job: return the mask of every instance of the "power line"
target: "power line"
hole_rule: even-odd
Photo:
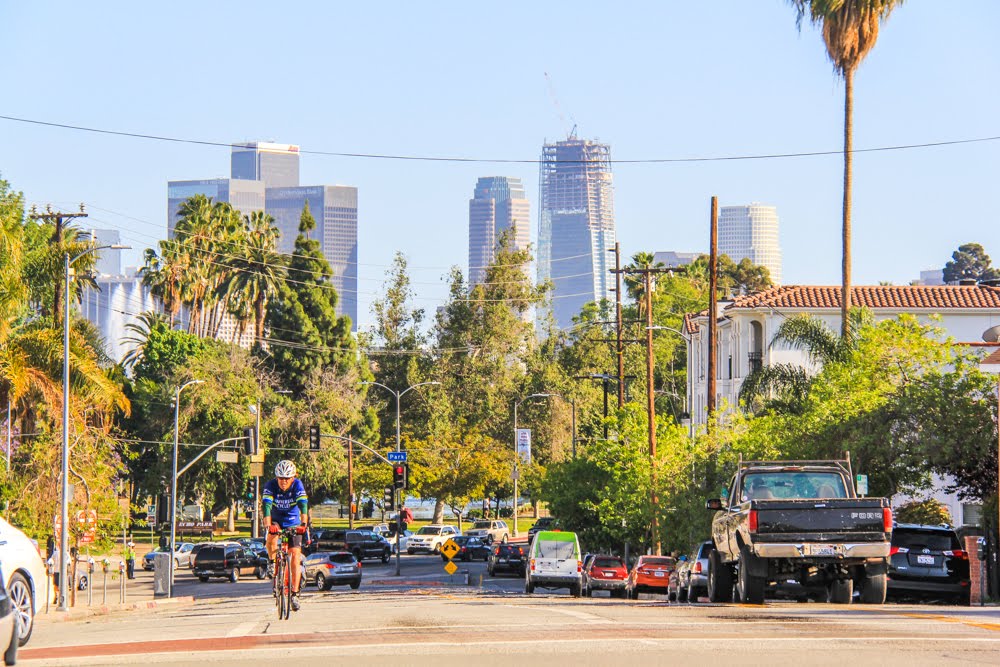
[[[842,155],[843,149],[833,150],[759,154],[689,157],[683,158],[661,158],[594,160],[559,160],[563,163],[584,163],[597,162],[615,164],[659,164],[757,160]],[[542,164],[542,159],[516,159],[461,157],[341,152],[321,150],[307,150],[299,149],[298,153],[331,157],[450,163],[531,164]],[[15,122],[92,133],[177,143],[230,148],[235,147],[251,147],[246,144],[184,138],[90,127],[0,115],[0,119]],[[853,149],[851,154],[907,150],[997,141],[1000,136],[984,137]]]

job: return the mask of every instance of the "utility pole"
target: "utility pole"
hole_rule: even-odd
[[[718,255],[718,198],[714,195],[711,199],[710,222],[709,292],[708,323],[707,385],[706,408],[706,422],[709,429],[716,409],[716,365],[717,309],[717,297],[718,277],[717,273]]]
[[[653,510],[651,525],[651,533],[655,555],[661,555],[661,544],[658,531],[658,522],[656,513],[658,509],[656,459],[656,432],[655,409],[654,374],[654,360],[652,340],[653,333],[652,306],[652,275],[647,270],[644,274],[646,309],[647,394],[649,454],[652,468],[651,503]]]
[[[89,217],[84,211],[84,206],[81,202],[79,213],[66,213],[54,211],[47,204],[45,213],[38,213],[33,210],[28,217],[32,219],[55,223],[55,230],[49,242],[59,248],[63,245],[64,233],[67,219]],[[54,293],[53,310],[53,319],[56,328],[60,328],[63,310],[61,306],[63,297],[69,298],[68,294],[63,295],[61,282],[57,280],[53,284]],[[59,254],[64,254],[61,249]]]
[[[616,241],[614,250],[615,256],[616,298],[616,345],[618,372],[618,406],[621,410],[624,406],[624,363],[623,354],[624,350],[623,341],[622,296],[622,274],[620,262],[620,244]]]
[[[353,441],[349,433],[347,437],[348,451],[348,471],[349,493],[349,530],[354,528],[355,505],[353,477]],[[398,526],[398,518],[397,523]]]

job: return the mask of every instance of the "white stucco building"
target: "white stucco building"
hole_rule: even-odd
[[[782,321],[791,316],[805,314],[820,318],[834,331],[840,331],[840,286],[782,286],[718,303],[718,322],[716,346],[716,404],[718,409],[733,410],[738,404],[738,396],[744,380],[756,365],[786,363],[812,368],[805,352],[771,342]],[[869,308],[877,319],[894,318],[901,314],[912,314],[926,324],[933,315],[942,318],[936,323],[956,342],[982,346],[982,335],[985,330],[1000,323],[1000,288],[981,285],[946,286],[857,286],[852,288],[852,304]],[[684,333],[688,340],[688,404],[694,426],[706,423],[706,406],[708,351],[708,316],[705,312],[685,316]],[[971,519],[979,506],[964,508],[957,498],[936,490],[932,495],[948,505],[956,522],[960,524]],[[938,490],[946,486],[946,480],[939,480]]]

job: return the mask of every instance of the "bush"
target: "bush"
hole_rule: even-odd
[[[895,509],[893,513],[896,521],[900,523],[907,523],[931,525],[951,524],[952,520],[948,508],[937,500],[931,499],[913,501],[902,505]]]

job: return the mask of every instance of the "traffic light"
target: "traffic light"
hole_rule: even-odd
[[[393,466],[393,488],[398,489],[406,489],[406,466],[402,463],[395,463]]]
[[[385,511],[394,511],[394,505],[395,487],[384,487],[384,496],[383,498]]]
[[[248,480],[246,491],[246,499],[251,502],[254,498],[255,492],[254,494],[255,489],[254,480]]]
[[[319,425],[311,425],[309,429],[309,446],[310,450],[317,451],[321,449],[320,442],[320,429]]]
[[[243,447],[245,455],[250,456],[257,454],[258,450],[257,432],[255,427],[246,427],[243,432],[244,434]]]

